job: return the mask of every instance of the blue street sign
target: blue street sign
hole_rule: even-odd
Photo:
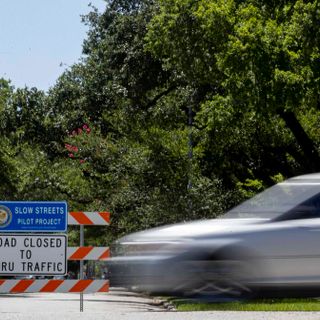
[[[0,201],[0,233],[3,232],[65,232],[67,229],[67,217],[68,213],[67,208],[67,203],[63,201],[64,202],[24,201]]]

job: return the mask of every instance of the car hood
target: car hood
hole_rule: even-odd
[[[118,240],[118,242],[152,241],[173,241],[181,239],[205,236],[208,235],[229,235],[233,233],[243,232],[256,227],[268,221],[268,219],[211,219],[209,220],[202,220],[190,222],[175,224],[146,230],[128,235]]]

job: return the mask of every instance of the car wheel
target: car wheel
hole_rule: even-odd
[[[246,284],[244,279],[247,271],[247,264],[242,261],[213,259],[209,258],[204,260],[186,261],[182,262],[179,268],[184,275],[180,280],[180,284],[175,286],[174,291],[179,294],[183,294],[184,296],[196,298],[203,298],[220,300],[229,299],[240,299],[247,298],[252,295],[252,291]]]

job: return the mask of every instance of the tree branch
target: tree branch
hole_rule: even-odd
[[[155,105],[158,101],[159,100],[164,96],[165,96],[174,90],[179,86],[175,85],[174,85],[170,87],[164,91],[155,96],[151,101],[150,100],[146,106],[147,110],[148,109]]]

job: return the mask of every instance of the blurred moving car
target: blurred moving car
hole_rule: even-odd
[[[112,286],[121,286],[149,292],[190,295],[229,296],[236,297],[249,296],[254,293],[262,295],[309,296],[320,294],[320,174],[310,174],[292,178],[277,184],[232,209],[219,218],[171,225],[135,233],[124,237],[115,242],[112,248],[112,255],[110,267],[110,281]]]

